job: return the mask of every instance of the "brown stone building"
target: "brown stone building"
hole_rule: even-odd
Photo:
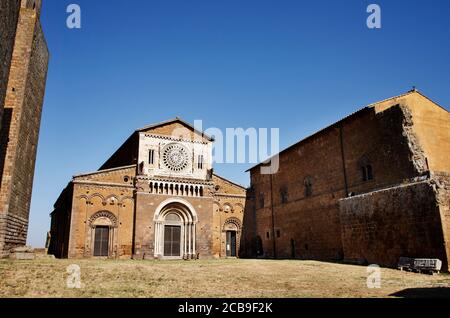
[[[233,257],[238,256],[245,199],[245,189],[213,173],[211,164],[213,140],[179,118],[136,130],[97,172],[75,176],[57,200],[51,215],[51,239],[49,252],[60,258],[87,258],[94,257],[151,259],[156,258],[172,259],[187,258]]]
[[[245,231],[241,245],[243,253],[246,257],[291,258],[327,260],[344,260],[362,263],[374,263],[386,266],[395,266],[401,256],[412,257],[440,258],[447,270],[450,253],[450,113],[418,91],[414,90],[403,95],[370,105],[282,151],[279,155],[279,170],[273,174],[261,174],[260,165],[250,169],[251,181],[244,217]]]
[[[0,24],[1,34],[0,56],[1,60],[0,79],[0,113],[1,117],[0,136],[0,257],[6,256],[11,248],[22,245],[26,243],[31,195],[41,114],[45,89],[49,56],[46,43],[39,19],[41,6],[41,0],[25,0],[19,1],[1,0]]]

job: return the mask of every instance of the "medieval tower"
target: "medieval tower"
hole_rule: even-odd
[[[0,113],[1,117],[0,136],[0,257],[6,256],[11,248],[26,244],[31,196],[39,131],[48,66],[49,54],[40,21],[41,0],[23,0],[19,1],[0,0],[0,38],[2,42],[0,49]]]

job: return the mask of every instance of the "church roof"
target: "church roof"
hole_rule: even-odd
[[[176,117],[176,118],[164,121],[146,126],[136,130],[136,132],[140,132],[156,128],[174,123],[180,123],[185,126],[204,137],[210,141],[214,141],[214,139],[203,132],[198,130],[192,125],[188,122],[178,117]]]

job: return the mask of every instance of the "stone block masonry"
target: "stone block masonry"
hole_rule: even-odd
[[[340,201],[340,214],[344,254],[347,261],[359,261],[370,264],[375,263],[382,266],[396,267],[400,257],[423,258],[437,258],[443,261],[444,269],[448,269],[448,262],[446,252],[444,248],[444,237],[439,208],[435,191],[430,180],[407,184],[344,199]]]
[[[250,257],[311,259],[322,260],[344,260],[360,263],[373,263],[386,266],[396,266],[400,257],[425,258],[437,258],[443,261],[443,271],[448,270],[450,250],[450,160],[450,112],[415,89],[404,94],[369,105],[280,152],[279,156],[280,168],[275,175],[262,175],[258,165],[250,169],[251,184],[244,215],[243,256]]]
[[[15,1],[7,0],[0,0],[0,62],[0,123],[1,123],[8,80],[11,64],[12,55],[14,46],[17,25],[18,17],[19,17],[20,1],[16,0]]]
[[[31,196],[38,139],[48,66],[49,55],[46,43],[39,19],[41,2],[37,0],[22,0],[18,17],[10,68],[0,135],[0,258],[9,255],[9,250],[26,243]]]

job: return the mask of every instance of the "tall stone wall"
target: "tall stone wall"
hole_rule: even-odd
[[[0,217],[3,226],[0,230],[0,252],[3,257],[9,249],[26,243],[31,195],[40,123],[47,73],[49,55],[46,43],[39,19],[40,1],[22,1],[19,17],[5,102],[5,107],[2,121],[0,157],[0,177],[1,181],[0,198]]]
[[[2,117],[7,86],[8,79],[11,65],[11,60],[13,51],[20,6],[20,1],[0,0],[0,62],[0,124]]]
[[[340,214],[342,233],[342,237],[345,259],[351,261],[374,263],[382,266],[395,267],[398,263],[400,257],[427,258],[437,258],[442,260],[444,264],[444,269],[448,269],[448,260],[444,245],[444,239],[439,206],[437,200],[437,194],[431,181],[425,181],[408,184],[347,198],[340,201]]]
[[[450,173],[442,172],[432,175],[431,183],[434,189],[437,194],[437,201],[439,208],[441,218],[442,222],[442,226],[444,237],[446,254],[449,259],[450,257]]]
[[[377,114],[373,108],[365,108],[282,152],[279,158],[280,167],[277,173],[270,175],[262,175],[258,166],[251,170],[251,192],[243,222],[248,225],[242,246],[246,249],[246,256],[255,256],[257,246],[265,257],[318,259],[325,260],[342,259],[343,253],[339,212],[339,200],[348,196],[367,192],[395,185],[421,175],[416,163],[425,161],[418,150],[413,152],[410,147],[410,134],[405,132],[405,128],[410,122],[406,108],[397,105]],[[362,167],[369,164],[372,168],[373,178],[368,181],[363,178]],[[307,190],[309,184],[309,194]]]

